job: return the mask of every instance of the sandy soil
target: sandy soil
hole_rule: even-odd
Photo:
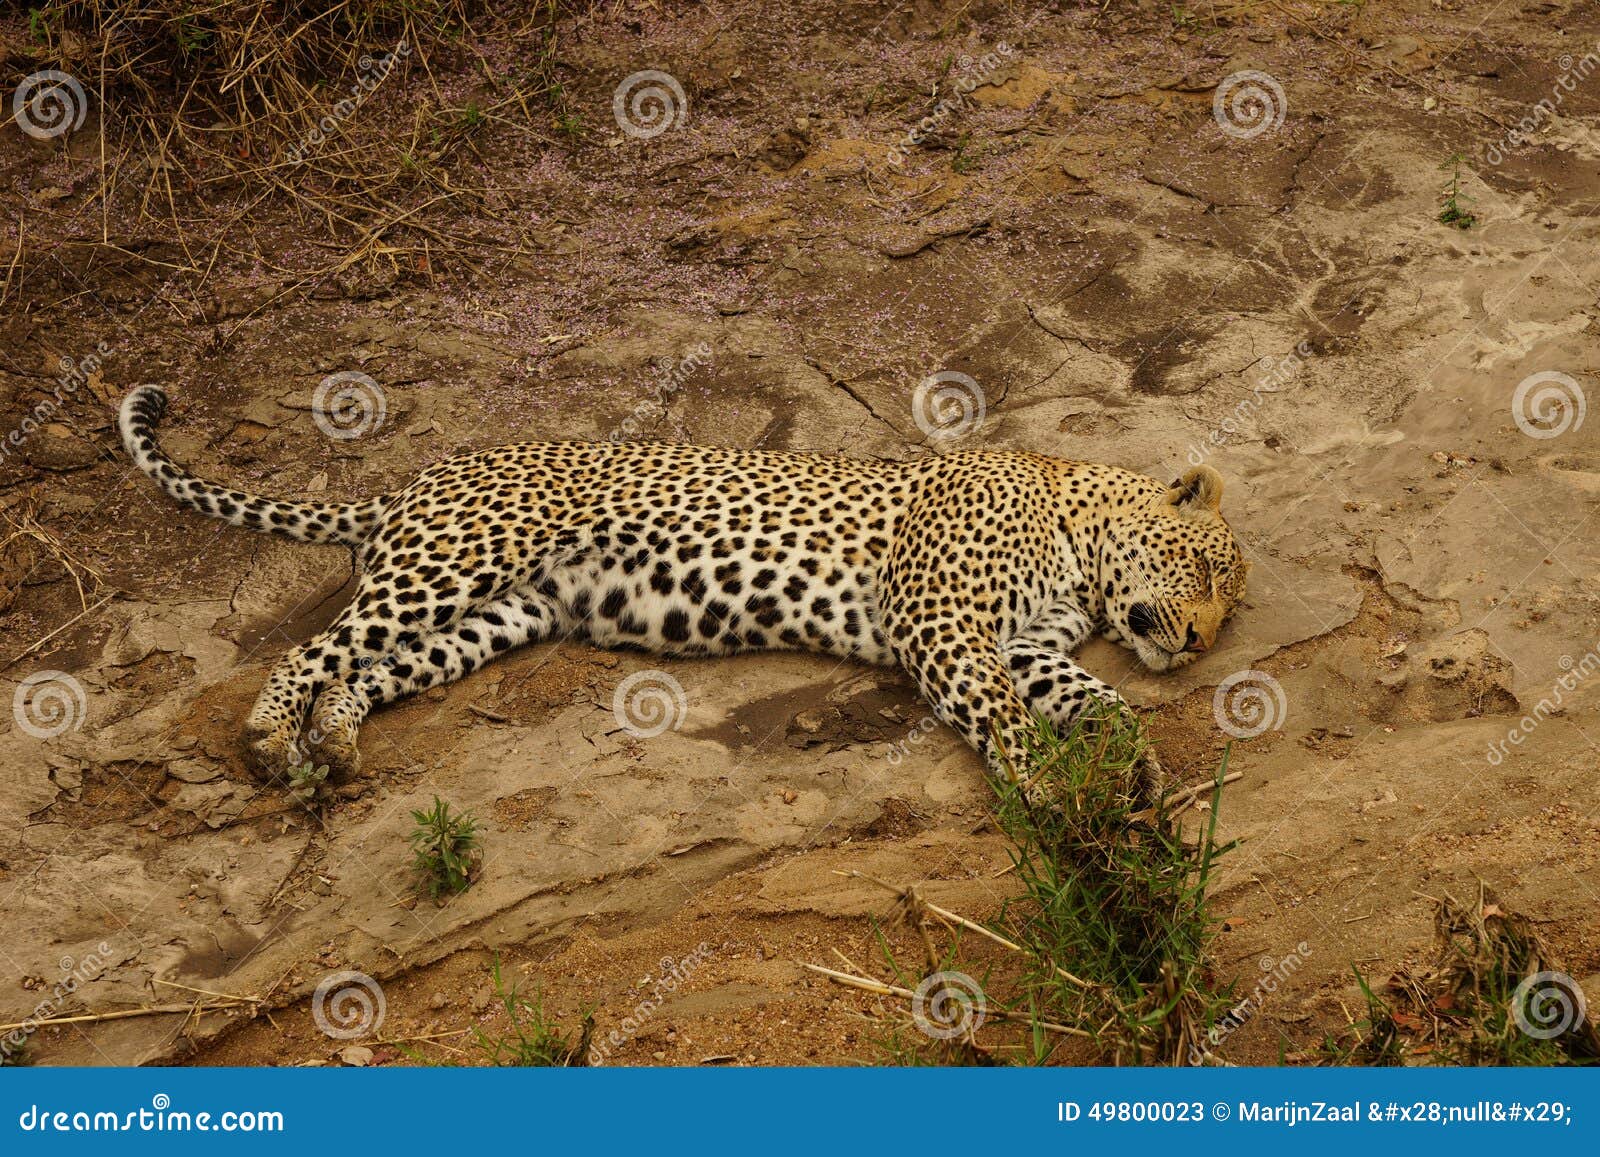
[[[1230,480],[1225,508],[1254,566],[1251,601],[1215,652],[1171,678],[1140,675],[1108,644],[1085,660],[1149,708],[1164,763],[1197,780],[1210,774],[1239,718],[1217,686],[1241,671],[1267,691],[1268,729],[1235,743],[1221,833],[1242,839],[1216,887],[1221,972],[1245,990],[1290,952],[1305,962],[1223,1052],[1241,1063],[1309,1050],[1355,1006],[1352,964],[1379,978],[1429,945],[1432,897],[1487,883],[1538,927],[1600,1002],[1600,788],[1597,784],[1600,428],[1574,404],[1595,386],[1599,79],[1572,76],[1600,38],[1600,4],[1439,1],[1237,8],[1220,24],[1158,4],[836,3],[618,6],[564,23],[559,71],[584,133],[486,131],[470,163],[480,198],[448,219],[498,244],[476,263],[367,261],[335,274],[286,206],[260,206],[211,265],[123,206],[93,203],[96,126],[49,143],[1,132],[0,426],[9,431],[101,342],[104,365],[0,466],[0,501],[104,576],[83,582],[36,538],[0,546],[0,694],[20,705],[0,743],[0,1021],[22,1020],[70,975],[83,981],[52,1010],[108,1012],[227,993],[261,997],[261,1015],[176,1013],[38,1031],[31,1054],[42,1063],[326,1063],[344,1046],[315,1027],[310,993],[329,972],[360,969],[383,985],[387,1012],[372,1058],[456,1060],[464,1028],[499,1021],[486,984],[494,956],[570,1025],[590,1006],[605,1040],[676,966],[683,977],[607,1063],[810,1063],[870,1060],[897,1011],[802,970],[841,959],[889,977],[873,928],[890,897],[841,869],[908,884],[974,919],[994,916],[1010,890],[979,764],[895,675],[793,654],[691,664],[545,644],[372,718],[361,739],[368,772],[315,822],[244,773],[238,727],[273,658],[332,617],[352,576],[348,552],[273,542],[177,512],[119,456],[108,403],[132,384],[159,380],[175,395],[167,446],[202,474],[279,495],[359,496],[398,485],[424,461],[513,438],[604,437],[633,417],[642,437],[909,457],[969,445],[1017,447],[1170,474],[1203,457]],[[486,863],[475,887],[441,907],[414,897],[408,873],[409,812],[440,793],[486,825]],[[328,373],[361,370],[382,387],[385,420],[358,440],[323,436],[310,397]],[[914,386],[940,370],[965,373],[984,391],[985,420],[959,440],[930,439],[915,419]],[[668,71],[687,93],[682,123],[648,140],[618,130],[611,94],[639,69]],[[685,690],[679,727],[639,740],[619,730],[611,700],[622,678],[666,670]],[[1275,79],[1272,123],[1253,135],[1212,111],[1219,84],[1247,69]],[[984,82],[892,164],[944,77]],[[1566,422],[1543,422],[1517,386],[1537,372],[1565,374]],[[1459,152],[1471,230],[1437,221],[1444,158]],[[44,680],[65,689],[66,727],[23,724]],[[1562,103],[1520,140],[1508,131],[1556,91]],[[679,380],[659,368],[705,343],[711,357]],[[463,60],[459,90],[489,83]]]

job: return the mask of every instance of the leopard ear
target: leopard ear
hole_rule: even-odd
[[[1210,465],[1200,465],[1186,472],[1166,491],[1162,500],[1165,504],[1184,511],[1216,513],[1220,510],[1223,488],[1222,476]]]

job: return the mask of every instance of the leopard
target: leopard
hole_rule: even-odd
[[[325,629],[293,647],[274,664],[243,727],[245,755],[260,775],[278,780],[307,760],[328,767],[335,783],[360,775],[359,727],[375,708],[465,677],[507,651],[541,641],[585,638],[594,645],[690,658],[763,650],[802,650],[905,671],[935,715],[976,751],[991,774],[1015,776],[1016,756],[1040,724],[1069,729],[1090,710],[1132,710],[1118,689],[1085,669],[1073,654],[1095,635],[1124,646],[1151,672],[1173,672],[1208,651],[1245,597],[1248,564],[1221,509],[1224,480],[1210,464],[1194,465],[1169,485],[1130,469],[1003,448],[957,448],[901,460],[804,451],[732,448],[649,441],[523,441],[443,458],[395,490],[351,503],[272,499],[201,479],[166,456],[155,435],[169,402],[162,387],[147,384],[127,394],[118,413],[120,439],[136,466],[182,507],[237,527],[354,550],[358,575],[353,596]],[[1149,752],[1142,773],[1159,781],[1160,765]]]

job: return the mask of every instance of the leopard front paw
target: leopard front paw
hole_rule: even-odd
[[[301,762],[301,753],[293,735],[282,730],[268,730],[264,728],[247,727],[244,739],[249,762],[259,778],[268,783],[286,783],[289,772]]]
[[[347,687],[333,687],[319,696],[313,711],[308,737],[311,744],[311,762],[319,765],[326,764],[329,769],[328,780],[335,784],[346,783],[360,775],[361,761],[357,745],[359,704]]]

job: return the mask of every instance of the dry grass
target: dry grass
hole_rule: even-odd
[[[136,190],[139,219],[178,239],[196,271],[215,262],[196,226],[217,244],[268,199],[288,198],[313,236],[322,236],[337,254],[329,271],[376,259],[425,271],[439,253],[461,250],[463,239],[426,220],[427,210],[474,197],[453,165],[486,126],[501,122],[534,134],[554,133],[551,108],[562,96],[552,76],[557,0],[496,5],[475,0],[348,0],[334,4],[286,0],[46,0],[30,10],[22,43],[10,63],[18,75],[49,67],[69,73],[81,83],[99,117],[83,127],[99,136],[101,210]],[[464,99],[439,79],[462,74],[465,67],[482,80],[483,99]],[[515,65],[497,65],[486,58],[481,43]]]
[[[1358,975],[1367,1004],[1367,1019],[1352,1024],[1342,1037],[1324,1044],[1323,1059],[1339,1063],[1396,1064],[1452,1064],[1508,1066],[1591,1065],[1600,1060],[1600,1034],[1583,1008],[1582,989],[1554,955],[1529,918],[1504,908],[1482,884],[1473,900],[1465,903],[1447,895],[1435,902],[1435,959],[1427,969],[1397,971],[1381,994]]]

